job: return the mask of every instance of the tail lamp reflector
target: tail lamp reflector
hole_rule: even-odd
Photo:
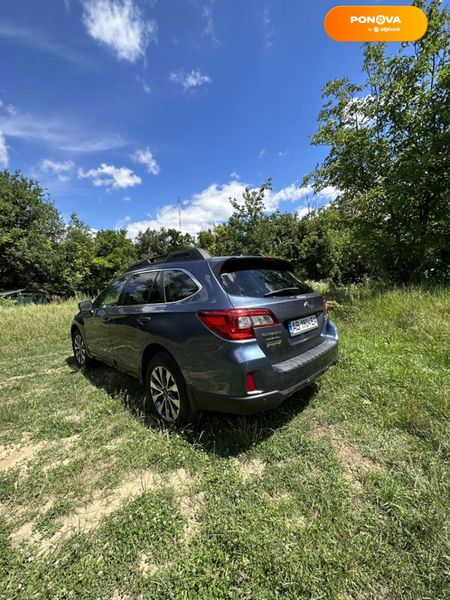
[[[256,390],[256,385],[254,375],[252,372],[250,372],[246,374],[246,391],[248,392],[252,392]]]

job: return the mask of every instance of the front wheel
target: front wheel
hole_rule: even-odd
[[[79,329],[75,329],[72,334],[72,342],[73,352],[76,364],[81,369],[90,365],[92,361],[88,355],[86,345],[83,337]]]
[[[161,353],[154,356],[149,362],[146,373],[146,387],[147,395],[152,411],[161,421],[168,425],[174,425],[181,426],[193,420],[193,414],[191,410],[185,383],[184,378],[178,366],[173,358],[167,354]]]

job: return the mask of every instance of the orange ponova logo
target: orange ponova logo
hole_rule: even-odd
[[[405,42],[418,40],[425,34],[428,24],[426,14],[417,7],[409,6],[371,6],[361,5],[359,6],[336,6],[327,13],[324,22],[325,31],[333,40],[338,41],[370,42],[377,41],[384,42],[388,41]]]

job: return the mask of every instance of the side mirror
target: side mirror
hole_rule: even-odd
[[[82,301],[78,303],[79,310],[82,312],[92,311],[93,305],[91,301],[87,300],[88,301]]]

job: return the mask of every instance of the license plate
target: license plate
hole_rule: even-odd
[[[289,333],[291,337],[295,336],[318,327],[318,323],[316,315],[312,315],[307,317],[302,318],[291,321],[288,324]]]

